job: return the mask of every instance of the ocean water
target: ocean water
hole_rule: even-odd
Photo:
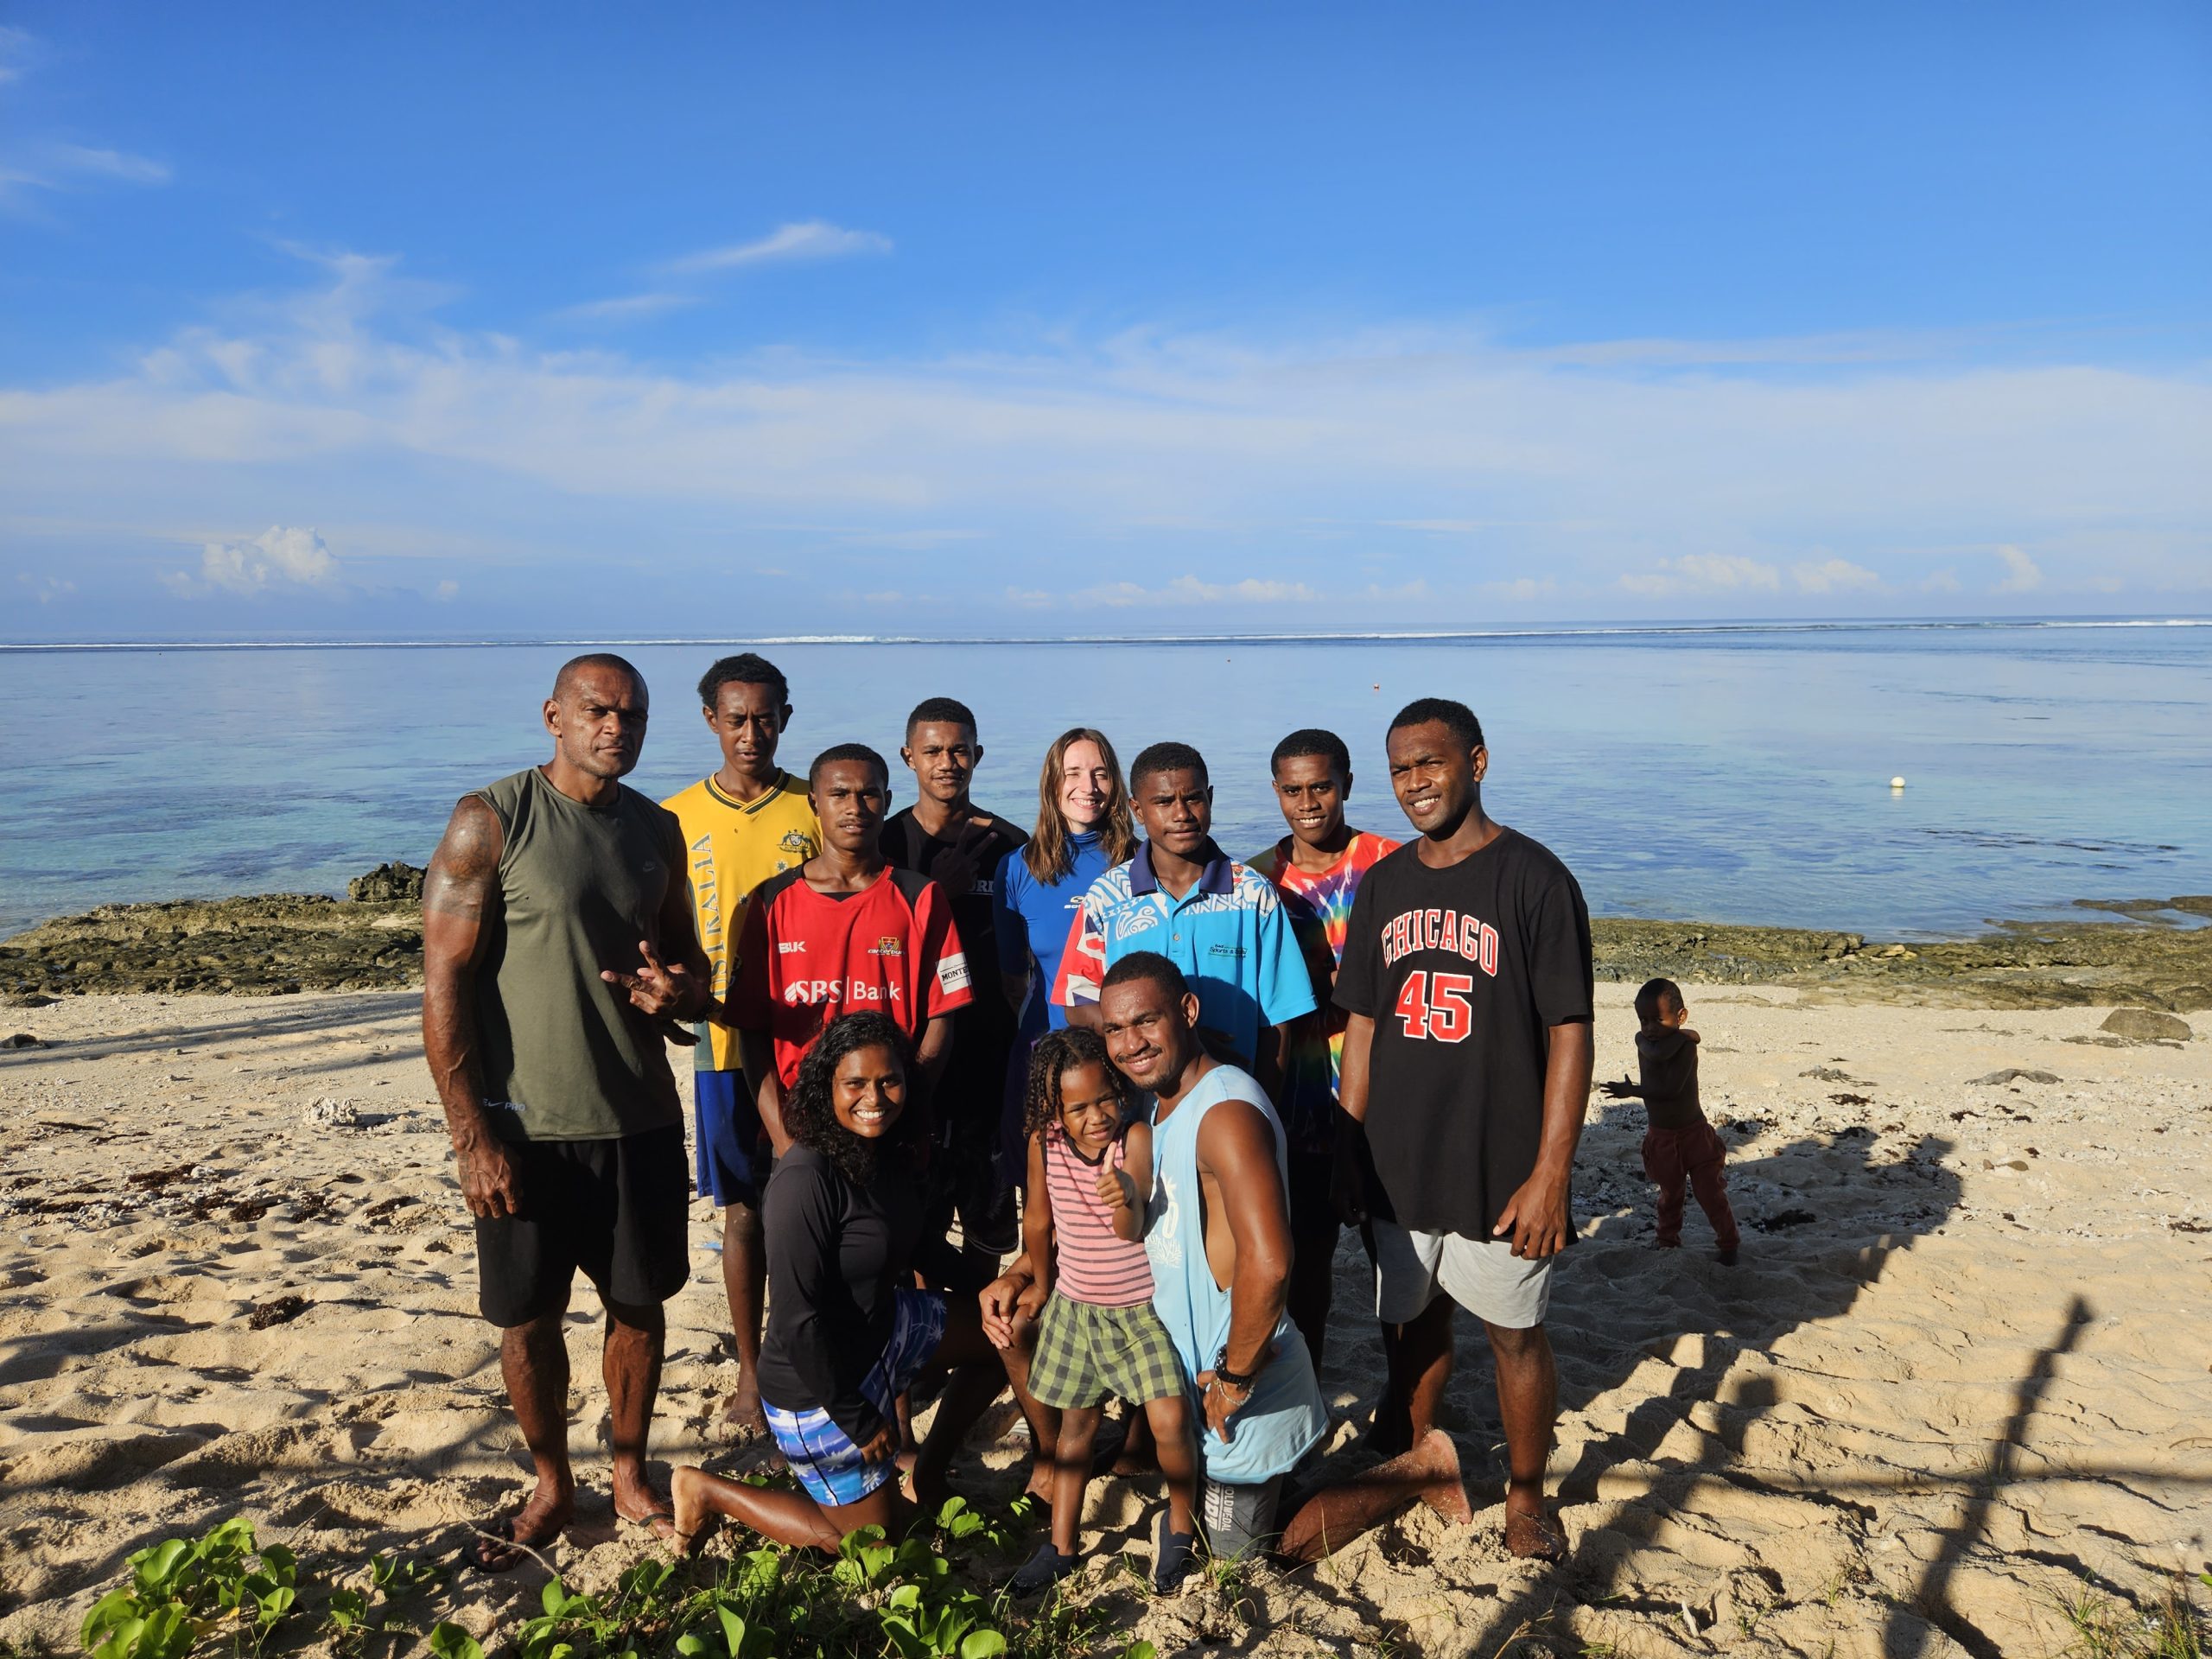
[[[1382,753],[1389,715],[1417,695],[1456,696],[1478,710],[1491,747],[1488,810],[1564,856],[1599,913],[1830,927],[1896,938],[1953,934],[1999,920],[2083,915],[2074,904],[2212,892],[2212,625],[2045,624],[1557,631],[1427,638],[972,643],[813,641],[761,645],[791,679],[796,715],[782,756],[795,772],[833,741],[868,741],[895,760],[905,712],[924,696],[954,695],[977,710],[985,750],[977,798],[1022,823],[1033,820],[1041,752],[1068,725],[1103,728],[1127,760],[1151,741],[1190,741],[1211,764],[1221,844],[1245,856],[1282,834],[1265,762],[1278,737],[1300,725],[1333,728],[1354,752],[1353,821],[1402,835]],[[273,891],[341,891],[347,878],[387,858],[424,863],[456,796],[546,755],[537,708],[560,661],[594,642],[434,647],[0,649],[0,933],[101,902]],[[654,718],[635,785],[664,796],[717,764],[692,687],[710,659],[738,644],[623,645],[655,692]]]

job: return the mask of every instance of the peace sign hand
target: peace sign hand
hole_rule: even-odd
[[[609,969],[601,970],[602,981],[620,986],[627,992],[631,1004],[649,1017],[656,1017],[683,1007],[694,999],[693,976],[681,963],[670,967],[661,963],[649,941],[639,941],[639,950],[643,966],[634,974]]]

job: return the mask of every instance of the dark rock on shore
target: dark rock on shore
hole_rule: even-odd
[[[1772,984],[1799,988],[1824,1000],[1908,1002],[1982,1007],[2123,1006],[2169,1014],[2212,1008],[2212,928],[2151,926],[2117,921],[2000,928],[1976,940],[1883,944],[1846,932],[1600,918],[1592,924],[1598,977],[1632,984],[1659,975],[1703,984]],[[51,921],[0,943],[0,1003],[26,1007],[58,995],[123,992],[282,994],[303,990],[398,988],[421,982],[420,870],[395,861],[349,883],[350,899],[292,894],[111,906]],[[2178,899],[2168,906],[2181,911],[2212,899]]]
[[[358,903],[401,903],[419,904],[423,897],[425,871],[397,861],[382,865],[347,883],[347,899]]]

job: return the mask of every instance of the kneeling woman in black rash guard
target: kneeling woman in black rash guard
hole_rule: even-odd
[[[919,1121],[906,1115],[909,1051],[906,1037],[885,1015],[862,1012],[835,1020],[806,1055],[783,1110],[794,1145],[779,1163],[762,1199],[770,1306],[760,1358],[760,1394],[771,1427],[802,1491],[752,1488],[686,1465],[675,1471],[671,1490],[679,1537],[695,1543],[711,1516],[728,1516],[779,1542],[836,1551],[845,1535],[871,1523],[893,1528],[906,1518],[910,1501],[896,1480],[900,1437],[893,1402],[932,1361],[954,1372],[912,1471],[912,1499],[933,1508],[942,1497],[944,1471],[955,1446],[1007,1381],[1001,1360],[982,1332],[976,1299],[912,1289],[912,1259],[923,1227]]]

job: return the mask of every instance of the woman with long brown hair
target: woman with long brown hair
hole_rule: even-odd
[[[1004,1135],[1009,1173],[1024,1169],[1020,1104],[1026,1092],[1030,1051],[1039,1036],[1066,1025],[1065,1010],[1050,1003],[1050,994],[1075,916],[1090,884],[1106,870],[1133,857],[1138,843],[1122,769],[1110,741],[1096,729],[1078,727],[1065,732],[1050,746],[1039,772],[1038,819],[1030,842],[1001,859],[995,887],[995,927],[1006,995],[1021,1016],[1009,1070]]]

